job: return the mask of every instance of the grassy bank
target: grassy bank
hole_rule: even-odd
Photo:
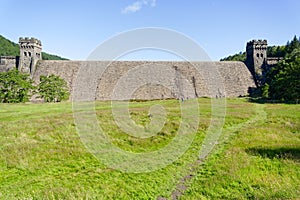
[[[191,172],[191,163],[195,163],[210,122],[211,112],[210,99],[199,99],[200,117],[199,129],[191,145],[183,156],[167,167],[153,172],[143,173],[123,173],[117,170],[107,167],[86,150],[77,133],[73,118],[72,107],[71,103],[47,104],[0,104],[0,199],[12,198],[61,199],[87,198],[110,199],[155,199],[159,197],[171,198],[172,194],[184,176]],[[223,134],[220,142],[213,154],[193,171],[193,178],[184,183],[188,188],[182,192],[181,199],[218,198],[261,198],[265,197],[274,198],[295,198],[299,196],[300,175],[299,171],[300,131],[300,105],[271,104],[259,105],[248,102],[244,99],[227,100],[227,111]],[[137,124],[144,125],[148,124],[150,120],[148,114],[149,108],[158,103],[165,107],[167,118],[164,128],[155,136],[143,139],[139,139],[123,133],[117,126],[112,115],[110,102],[96,102],[96,108],[97,118],[103,129],[111,138],[113,144],[128,151],[139,152],[152,151],[162,148],[174,138],[180,125],[180,103],[174,100],[164,100],[166,101],[130,102],[130,115]]]

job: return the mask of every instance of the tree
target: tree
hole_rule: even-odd
[[[286,49],[287,53],[292,53],[294,49],[299,49],[300,47],[300,42],[297,37],[296,34],[291,42],[288,42],[287,47]]]
[[[27,102],[34,91],[34,87],[35,88],[32,84],[33,83],[28,74],[21,73],[17,70],[10,70],[12,71],[4,72],[0,73],[0,102],[3,103],[14,103]]]
[[[40,82],[38,88],[39,93],[41,98],[43,98],[45,102],[59,102],[63,100],[67,100],[68,99],[70,94],[69,93],[68,89],[67,84],[64,79],[60,78],[59,76],[51,75],[49,76],[40,76]]]
[[[268,46],[267,51],[267,56],[270,57],[284,57],[286,53],[286,46]]]
[[[286,100],[296,100],[296,101],[300,99],[300,48],[296,49],[294,49],[292,53],[286,57],[283,61],[278,64],[278,72],[274,77],[271,82],[270,88],[271,96],[273,99]]]

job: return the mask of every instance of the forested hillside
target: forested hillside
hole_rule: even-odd
[[[19,45],[11,41],[0,35],[0,56],[18,56],[20,51],[19,49]],[[63,58],[59,56],[50,54],[43,52],[42,53],[42,59],[45,60],[68,60],[65,58]]]
[[[299,40],[300,38],[299,39],[295,36],[292,41],[288,41],[286,45],[276,46],[268,46],[267,51],[267,56],[270,57],[284,57],[289,53],[291,53],[291,48],[293,48],[291,45],[292,42],[296,40]],[[227,57],[220,59],[220,61],[242,61],[242,62],[246,61],[246,54],[245,50],[243,53],[242,51],[236,54],[232,55],[231,55]]]
[[[244,62],[246,59],[246,52],[242,52],[232,55],[229,56],[224,58],[220,59],[220,61],[240,61]]]

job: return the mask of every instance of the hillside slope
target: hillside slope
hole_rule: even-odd
[[[19,46],[19,45],[11,41],[0,35],[0,56],[18,56],[20,51]],[[45,60],[68,60],[68,59],[60,57],[60,56],[50,54],[43,52],[42,53],[42,59]]]

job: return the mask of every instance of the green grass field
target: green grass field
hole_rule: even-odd
[[[102,163],[85,148],[78,135],[74,121],[71,103],[45,104],[0,104],[0,199],[151,199],[164,198],[171,199],[177,197],[181,199],[295,199],[300,198],[300,105],[274,104],[259,104],[251,103],[244,99],[227,99],[225,122],[223,132],[216,147],[206,159],[199,163],[198,157],[211,117],[211,100],[207,98],[199,98],[200,120],[199,128],[193,142],[184,154],[176,161],[164,168],[155,171],[142,173],[124,173],[106,166]],[[156,150],[164,147],[174,138],[180,125],[180,103],[175,100],[166,100],[162,101],[130,102],[130,115],[137,124],[146,125],[150,122],[148,115],[149,108],[153,105],[160,104],[166,109],[167,119],[163,129],[154,136],[149,138],[136,138],[123,133],[116,124],[111,111],[110,102],[96,102],[96,108],[97,118],[103,129],[110,137],[113,144],[127,151],[138,152],[144,152]]]

